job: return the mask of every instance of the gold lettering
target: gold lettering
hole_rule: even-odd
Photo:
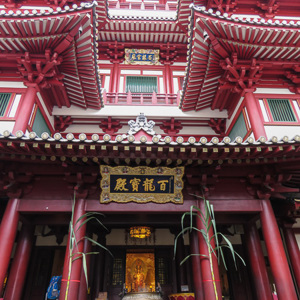
[[[132,185],[132,191],[138,191],[138,188],[141,181],[141,179],[135,178],[130,180],[130,184]]]
[[[143,55],[139,54],[137,56],[138,60],[141,60],[142,56]]]
[[[126,187],[126,179],[118,178],[116,181],[116,185],[114,189],[116,191],[128,191],[128,189]]]
[[[167,184],[168,180],[161,180],[159,181],[158,182],[159,186],[160,184],[160,189],[161,191],[165,191],[166,189],[166,182]]]
[[[147,55],[143,55],[142,58],[142,60],[147,60]]]
[[[136,54],[132,54],[132,56],[131,56],[133,60],[136,60]]]
[[[153,186],[153,183],[154,179],[145,179],[143,183],[144,189],[146,191],[155,191],[155,186]]]

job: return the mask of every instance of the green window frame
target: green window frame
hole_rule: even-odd
[[[33,131],[39,136],[41,136],[42,133],[46,132],[50,135],[51,135],[51,131],[48,126],[40,109],[38,107],[37,109],[34,120],[32,127],[32,131]]]
[[[0,93],[0,117],[4,117],[6,114],[7,109],[10,101],[11,99],[12,93]]]
[[[158,88],[158,83],[157,77],[153,76],[126,76],[126,86],[125,91],[126,93],[130,91],[132,93],[153,93],[154,90],[157,94]]]
[[[295,115],[291,104],[289,99],[267,99],[268,106],[273,120],[275,122],[297,122],[296,116]]]
[[[248,132],[248,131],[246,123],[243,112],[242,110],[238,117],[230,132],[228,136],[229,136],[231,140],[235,140],[235,138],[239,136],[243,138],[244,139]]]

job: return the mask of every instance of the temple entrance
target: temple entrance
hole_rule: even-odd
[[[155,260],[154,253],[149,252],[139,253],[132,253],[131,254],[129,250],[126,254],[126,277],[125,282],[126,288],[129,293],[154,292],[156,284],[155,283]]]

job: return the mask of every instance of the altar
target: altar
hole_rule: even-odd
[[[147,300],[151,296],[153,300],[158,298],[154,298],[155,292],[155,285],[156,287],[155,278],[155,264],[154,253],[148,252],[142,253],[127,253],[126,258],[126,274],[125,287],[127,292],[134,297],[140,297],[137,295],[142,294],[148,297]]]

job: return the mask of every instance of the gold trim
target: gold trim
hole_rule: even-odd
[[[100,184],[102,190],[100,198],[100,203],[109,203],[111,202],[126,203],[130,202],[143,203],[153,202],[158,203],[166,203],[170,202],[178,204],[183,204],[183,198],[182,191],[184,184],[182,179],[184,172],[184,167],[169,168],[165,167],[158,167],[152,168],[144,166],[136,167],[131,167],[123,166],[113,167],[102,165],[100,167],[100,171],[102,178]],[[125,175],[130,175],[174,175],[174,194],[138,193],[110,193],[110,175]]]
[[[124,63],[126,64],[137,65],[158,65],[159,63],[159,49],[133,49],[125,48],[125,59]]]

